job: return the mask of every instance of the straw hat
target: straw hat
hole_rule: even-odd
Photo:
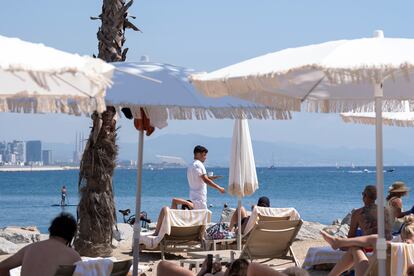
[[[392,186],[389,187],[389,192],[397,193],[398,192],[408,192],[409,190],[408,186],[407,188],[404,182],[400,181],[397,181],[393,183]]]

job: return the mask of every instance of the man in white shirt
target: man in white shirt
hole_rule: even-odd
[[[207,175],[206,170],[203,164],[207,157],[208,150],[204,146],[197,145],[194,149],[194,160],[192,164],[188,167],[187,172],[187,176],[190,190],[190,194],[189,196],[194,206],[194,209],[207,209],[207,185],[216,189],[222,193],[225,193],[225,189],[216,183],[211,179]]]

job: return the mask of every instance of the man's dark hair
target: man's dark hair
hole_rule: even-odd
[[[193,152],[194,154],[199,153],[208,153],[208,152],[207,148],[204,147],[200,145],[198,145],[196,146],[195,147]]]
[[[48,228],[51,238],[52,236],[56,237],[60,237],[66,240],[68,244],[71,242],[76,233],[77,229],[77,223],[73,215],[63,212],[58,215],[58,216],[54,218],[49,229]]]
[[[182,210],[192,210],[192,209],[189,205],[185,204],[182,204],[181,207]],[[187,201],[191,203],[193,202],[190,200],[185,200]]]
[[[368,198],[372,200],[375,201],[377,197],[377,193],[376,186],[372,185],[367,185],[364,190],[365,197],[366,195],[367,197]]]
[[[258,201],[257,206],[262,207],[270,207],[270,201],[268,197],[264,196],[262,197],[260,197]]]

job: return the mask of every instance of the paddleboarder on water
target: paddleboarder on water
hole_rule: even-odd
[[[61,189],[61,202],[60,204],[61,206],[65,206],[67,204],[66,201],[67,194],[67,190],[65,185],[63,185]]]

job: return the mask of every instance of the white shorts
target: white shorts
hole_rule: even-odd
[[[193,200],[195,201],[192,201],[194,208],[195,209],[207,209],[207,203],[203,201],[197,200]]]

